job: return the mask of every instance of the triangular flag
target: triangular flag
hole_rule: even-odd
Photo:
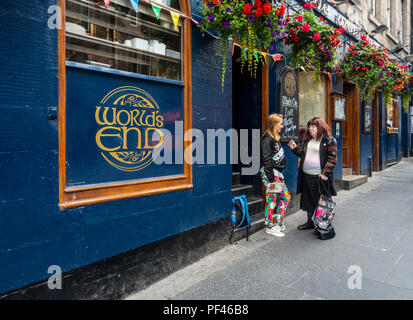
[[[256,59],[259,63],[259,59],[258,54],[255,50],[253,53],[253,55]]]
[[[176,13],[171,11],[170,13],[174,23],[175,30],[177,30],[177,28],[179,20],[180,14]]]
[[[138,8],[139,0],[130,0],[131,3],[133,7],[136,12],[137,14],[138,12]]]
[[[260,52],[260,53],[263,57],[264,59],[264,63],[266,63],[267,59],[266,58],[267,54],[263,52]]]
[[[281,60],[281,54],[276,54],[272,55],[273,60],[276,62]]]
[[[110,2],[110,0],[104,0],[105,6],[106,10]]]
[[[161,11],[161,7],[158,6],[152,3],[151,3],[153,11],[154,11],[157,19],[159,20],[159,16]]]
[[[201,23],[197,21],[192,18],[190,18],[192,22],[193,22],[198,25]]]

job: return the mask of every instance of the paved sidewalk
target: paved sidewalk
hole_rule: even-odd
[[[268,300],[291,299],[413,299],[413,158],[408,158],[383,171],[374,173],[367,183],[349,191],[341,190],[334,199],[337,203],[337,213],[333,223],[337,236],[333,239],[324,241],[318,240],[311,230],[299,231],[296,226],[306,221],[306,214],[300,211],[287,217],[286,222],[287,229],[285,238],[276,238],[268,235],[262,230],[252,235],[248,241],[242,240],[233,245],[228,246],[175,273],[145,289],[126,298],[139,300],[154,299],[198,300],[221,299]],[[361,271],[361,282],[357,282],[355,270]],[[357,285],[361,285],[361,289],[357,289]]]

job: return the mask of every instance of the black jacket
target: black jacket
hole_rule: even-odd
[[[326,185],[328,191],[328,195],[332,196],[336,196],[337,194],[333,184],[333,170],[336,164],[337,160],[337,144],[336,139],[332,136],[325,136],[321,139],[319,152],[320,154],[320,165],[322,170],[321,173],[329,178]],[[302,183],[303,166],[307,150],[308,140],[307,142],[300,144],[292,151],[301,158],[300,163],[298,174],[297,189],[296,195],[297,194],[301,193]],[[325,190],[320,190],[325,194]]]
[[[261,167],[264,167],[265,174],[270,182],[275,182],[275,176],[274,178],[273,168],[281,172],[286,168],[287,163],[284,155],[284,151],[280,142],[275,141],[269,134],[265,134],[261,139],[260,148],[260,157]]]

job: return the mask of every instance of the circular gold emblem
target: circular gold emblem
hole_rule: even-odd
[[[117,169],[124,171],[137,171],[143,169],[151,164],[154,158],[159,155],[160,150],[155,154],[153,154],[154,149],[163,143],[163,135],[161,129],[164,124],[164,119],[160,112],[159,107],[155,100],[145,91],[135,87],[127,86],[115,89],[110,92],[101,100],[100,105],[96,107],[95,118],[98,128],[96,135],[96,142],[102,156],[109,164]],[[154,145],[152,139],[155,132],[159,134],[160,141]]]
[[[284,87],[286,91],[286,93],[290,96],[294,96],[296,92],[297,89],[295,77],[293,73],[291,72],[287,72],[284,78]]]

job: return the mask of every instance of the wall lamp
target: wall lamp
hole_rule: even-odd
[[[379,33],[383,33],[383,32],[388,30],[389,28],[385,25],[384,24],[377,26],[373,31],[372,29],[371,34],[374,35]]]

